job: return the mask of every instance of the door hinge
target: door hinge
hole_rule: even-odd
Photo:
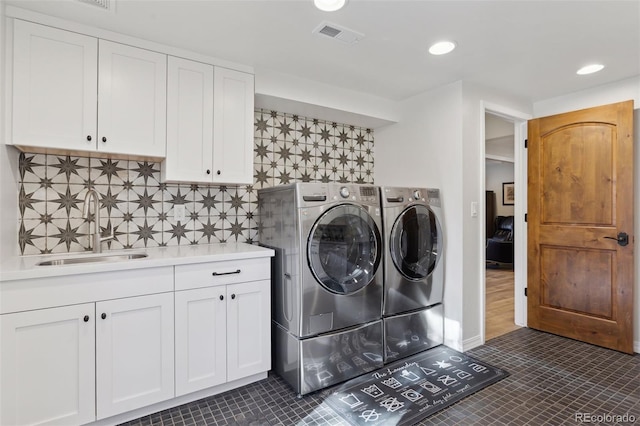
[[[524,217],[524,221],[527,222],[528,220],[528,214],[525,213]]]
[[[524,294],[526,298],[527,296],[527,287],[524,288]]]
[[[524,147],[527,148],[528,146],[528,139],[525,139],[524,143]]]

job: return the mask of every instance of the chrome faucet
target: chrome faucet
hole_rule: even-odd
[[[95,222],[95,227],[93,235],[93,253],[101,253],[102,251],[101,243],[115,238],[113,231],[108,237],[102,237],[100,231],[100,209],[98,193],[93,189],[88,189],[87,193],[84,200],[83,209],[83,218],[89,220],[90,203],[92,197],[94,202]]]

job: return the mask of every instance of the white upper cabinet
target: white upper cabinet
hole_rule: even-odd
[[[166,95],[167,55],[103,40],[99,41],[98,133],[98,150],[112,153],[159,157],[165,157],[166,131]]]
[[[98,40],[95,38],[14,19],[13,50],[12,139],[13,144],[37,147],[79,150],[95,150],[97,137],[96,128],[97,106],[97,70]]]
[[[162,168],[163,180],[227,184],[251,184],[253,180],[253,120],[254,98],[254,75],[242,72],[208,65],[193,61],[169,57],[168,75],[167,124],[167,156]]]
[[[254,76],[233,70],[216,67],[214,75],[214,116],[213,183],[228,183],[249,184],[253,183],[253,142],[254,92]]]
[[[24,147],[34,147],[44,151],[51,150],[96,151],[113,154],[155,157],[165,157],[166,138],[166,55],[58,29],[22,21],[15,19],[13,36],[12,135],[10,143]]]
[[[168,60],[167,117],[167,153],[165,161],[162,167],[162,181],[178,181],[211,182],[213,142],[213,99],[214,91],[213,84],[214,66],[169,56]]]

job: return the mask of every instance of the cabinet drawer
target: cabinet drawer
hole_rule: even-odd
[[[175,267],[175,290],[180,290],[230,284],[244,282],[270,279],[270,258],[255,258],[253,259],[234,260],[215,262],[211,262],[187,265],[179,265]]]

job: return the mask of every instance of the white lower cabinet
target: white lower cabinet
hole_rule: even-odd
[[[169,399],[174,397],[174,316],[173,293],[160,294],[107,301],[96,303],[96,366],[97,394],[97,418],[101,419],[148,405]]]
[[[270,280],[256,281],[179,291],[175,293],[176,325],[176,396],[184,395],[192,392],[268,371],[271,367],[270,324]]]
[[[174,397],[173,293],[151,295],[1,315],[2,346],[0,351],[2,372],[1,379],[2,400],[0,425],[66,425],[87,423],[169,399]]]
[[[221,286],[175,292],[176,362],[176,396],[184,395],[202,389],[225,383],[227,379],[226,368],[226,329],[227,305],[225,287]]]
[[[95,420],[95,307],[93,303],[9,314],[0,316],[2,344],[0,350],[1,366],[1,390],[0,425],[61,425],[82,424]]]
[[[228,285],[227,290],[228,305],[227,322],[227,377],[228,381],[235,380],[261,372],[268,371],[271,367],[271,332],[270,299],[270,280],[252,282]]]
[[[96,422],[113,424],[139,417],[153,405],[155,409],[162,409],[224,391],[265,378],[271,365],[270,290],[270,257],[261,257],[87,274],[68,275],[0,282],[0,425],[78,425]]]

